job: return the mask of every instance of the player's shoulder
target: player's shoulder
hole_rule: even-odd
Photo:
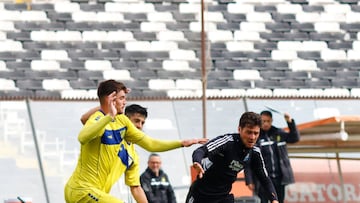
[[[261,149],[259,147],[255,146],[252,148],[252,150],[253,152],[259,154],[261,154]]]
[[[105,114],[101,111],[99,110],[95,112],[89,117],[89,120],[92,120],[97,121],[101,119],[101,118],[105,116]]]
[[[236,140],[236,138],[235,134],[232,134],[231,133],[227,134],[221,135],[213,139],[216,140],[222,140],[224,142],[232,142]]]
[[[117,123],[120,123],[125,126],[128,126],[131,122],[128,117],[124,114],[118,114],[115,116],[115,120],[119,122]]]

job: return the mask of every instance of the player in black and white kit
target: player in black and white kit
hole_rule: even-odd
[[[268,198],[273,203],[278,203],[276,192],[269,177],[268,177],[260,150],[254,146],[260,133],[261,120],[260,115],[253,112],[245,112],[240,119],[238,129],[238,133],[221,135],[211,140],[207,143],[194,151],[192,156],[193,160],[193,166],[197,173],[197,178],[193,183],[190,188],[186,199],[186,203],[234,203],[234,196],[230,192],[232,188],[232,184],[236,180],[238,172],[242,171],[246,167],[256,175],[266,190]]]

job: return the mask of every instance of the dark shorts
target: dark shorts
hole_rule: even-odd
[[[188,195],[187,193],[186,202],[184,203],[234,203],[234,198],[233,194],[232,194],[217,196],[200,195],[193,193],[192,189],[190,188]]]

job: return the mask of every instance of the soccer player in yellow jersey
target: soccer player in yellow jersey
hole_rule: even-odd
[[[78,135],[78,139],[81,144],[80,154],[76,168],[65,187],[65,199],[67,203],[89,203],[93,202],[106,203],[123,203],[123,201],[109,194],[113,184],[125,173],[125,183],[130,186],[132,194],[137,203],[147,203],[147,199],[140,185],[140,182],[138,177],[139,167],[132,167],[134,163],[138,163],[138,159],[137,155],[133,149],[132,143],[137,144],[150,152],[165,151],[181,147],[187,147],[197,143],[203,144],[208,140],[200,139],[165,141],[151,138],[135,127],[129,119],[123,114],[123,110],[126,103],[126,94],[128,90],[123,83],[112,80],[107,80],[100,83],[97,92],[100,103],[100,110],[92,114]]]

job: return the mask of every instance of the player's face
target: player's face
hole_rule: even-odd
[[[159,156],[151,156],[149,160],[148,161],[148,167],[156,174],[158,173],[161,167],[161,160]]]
[[[261,128],[265,131],[267,131],[271,128],[272,124],[272,118],[269,116],[265,115],[261,115],[262,125],[262,126]]]
[[[115,103],[118,114],[122,114],[124,111],[124,110],[126,103],[126,93],[122,90],[120,91],[116,94],[116,98]]]
[[[143,128],[143,126],[145,122],[145,117],[139,113],[135,113],[133,114],[128,116],[131,122],[140,130],[144,129]]]
[[[248,127],[250,126],[245,126],[244,128],[240,127],[239,126],[238,131],[242,140],[244,144],[247,148],[251,148],[255,145],[257,140],[259,136],[260,130],[260,126],[254,126]]]

